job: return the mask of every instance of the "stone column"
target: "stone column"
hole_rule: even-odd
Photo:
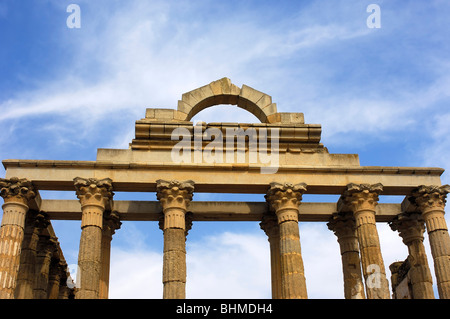
[[[442,299],[450,299],[450,239],[444,215],[445,211],[446,196],[450,191],[450,185],[442,186],[419,186],[412,194],[410,201],[418,206],[425,221],[433,258],[439,296]]]
[[[56,238],[52,238],[48,236],[40,236],[39,238],[35,270],[36,277],[35,280],[34,295],[34,299],[48,299],[48,288],[49,276],[51,260],[55,252],[58,243]]]
[[[99,299],[108,299],[109,286],[110,264],[111,241],[116,229],[119,229],[121,225],[119,214],[117,211],[106,212],[103,220],[102,243],[102,251],[101,249],[102,265],[100,278]]]
[[[194,188],[194,182],[189,180],[185,182],[157,180],[157,198],[162,205],[164,217],[163,223],[164,241],[163,272],[163,299],[185,299],[186,274],[186,251],[185,244],[187,231],[186,222],[186,210],[188,205],[192,199]]]
[[[36,273],[35,275],[36,268],[39,237],[48,226],[50,222],[47,216],[43,213],[35,211],[29,211],[26,218],[24,236],[21,253],[19,271],[17,279],[17,285],[15,291],[15,299],[34,299],[34,288],[36,280]]]
[[[15,177],[10,179],[0,179],[0,196],[4,198],[3,210],[3,214],[0,231],[0,299],[13,299],[15,290],[20,260],[21,247],[24,236],[25,219],[28,208],[28,201],[36,196],[31,182],[25,179],[19,179]]]
[[[424,222],[420,214],[416,213],[402,213],[394,218],[389,224],[392,230],[397,231],[402,238],[405,245],[407,245],[409,254],[408,260],[410,265],[410,269],[408,273],[409,279],[411,284],[413,299],[434,299],[434,295],[432,283],[432,278],[428,263],[424,245],[423,244],[423,234],[425,230]]]
[[[107,178],[99,180],[93,178],[87,179],[76,177],[74,181],[77,196],[80,201],[82,213],[81,227],[82,231],[81,234],[78,261],[79,270],[77,276],[77,285],[79,285],[76,295],[76,299],[98,299],[99,295],[101,264],[101,250],[103,219],[103,213],[106,207],[112,200],[113,195],[111,179]]]
[[[380,184],[368,185],[370,184],[352,184],[347,185],[347,190],[343,193],[343,201],[351,210],[355,217],[357,233],[360,250],[363,274],[366,285],[366,295],[368,299],[390,299],[389,285],[386,277],[385,268],[381,252],[375,217],[376,207],[379,195],[384,187]]]
[[[51,261],[50,266],[48,279],[47,298],[50,299],[58,299],[59,297],[61,283],[63,275],[63,269],[64,265],[58,257],[54,256]]]
[[[405,261],[395,262],[389,265],[389,268],[391,272],[392,297],[392,299],[411,299],[412,294],[411,292],[411,288],[409,285],[406,287],[399,287],[404,280],[409,270],[409,263],[407,258]]]
[[[290,184],[271,183],[268,191],[265,197],[271,208],[275,212],[279,226],[280,240],[281,285],[281,299],[307,299],[306,279],[305,279],[303,262],[301,254],[301,249],[298,222],[298,216],[299,212],[298,207],[300,205],[303,193],[306,191],[306,184],[303,183],[294,185]]]
[[[69,296],[73,297],[73,288],[69,288],[67,284],[68,276],[69,278],[68,266],[66,262],[65,261],[60,263],[61,269],[61,279],[59,288],[58,299],[69,299]]]
[[[281,270],[280,247],[280,232],[278,222],[276,215],[272,214],[267,214],[269,215],[264,215],[260,224],[261,229],[265,232],[268,237],[270,247],[271,269],[271,277],[272,299],[281,299]]]
[[[337,238],[338,244],[339,242],[342,262],[344,283],[344,294],[346,299],[365,299],[364,286],[361,271],[361,264],[359,254],[359,246],[356,231],[356,226],[354,217],[352,213],[334,213],[327,224],[328,228],[333,231]]]

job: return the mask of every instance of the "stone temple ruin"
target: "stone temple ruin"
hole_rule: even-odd
[[[164,233],[163,270],[163,298],[185,298],[186,270],[185,242],[188,231],[198,221],[256,221],[267,235],[270,246],[272,297],[278,299],[307,298],[307,280],[304,273],[298,222],[325,222],[336,236],[341,255],[345,298],[362,299],[414,298],[450,298],[450,240],[444,216],[444,207],[450,186],[441,184],[442,168],[360,166],[357,154],[330,154],[321,142],[321,125],[305,124],[303,113],[284,113],[278,111],[270,96],[244,85],[240,88],[224,78],[184,94],[175,109],[146,109],[145,118],[135,121],[135,136],[128,149],[98,149],[96,161],[73,161],[4,159],[5,177],[0,180],[3,214],[0,232],[0,298],[78,298],[108,298],[109,269],[111,240],[123,221],[156,221]],[[68,268],[51,224],[51,220],[81,220],[80,244],[78,261],[79,277],[75,288],[67,286]],[[377,223],[388,223],[401,237],[409,252],[406,262],[390,264],[392,286],[390,290],[378,236]],[[218,104],[228,104],[250,111],[261,123],[201,123],[194,125],[190,120],[201,110]],[[221,193],[265,194],[266,202],[204,202],[192,200],[195,192]],[[39,190],[75,191],[74,200],[59,200],[41,199]],[[114,192],[148,192],[148,201],[114,201]],[[425,229],[428,234],[439,297],[434,295],[432,284],[433,280],[423,242]],[[302,202],[302,194],[327,194],[340,195],[338,202]],[[404,195],[402,204],[378,204],[379,196]]]

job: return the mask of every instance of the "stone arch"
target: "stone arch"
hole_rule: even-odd
[[[230,82],[232,81],[226,77],[209,84],[188,92],[182,94],[182,99],[178,101],[177,111],[180,120],[190,121],[195,115],[204,109],[215,105],[226,104],[235,105],[246,110],[254,115],[263,123],[272,123],[276,122],[277,109],[276,104],[272,102],[271,96],[256,90],[248,86],[244,85],[240,88]]]

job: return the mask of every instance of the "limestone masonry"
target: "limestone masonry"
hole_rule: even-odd
[[[442,168],[360,166],[357,154],[330,154],[321,142],[321,125],[305,123],[303,113],[279,113],[270,96],[245,85],[240,88],[224,78],[181,95],[176,109],[147,109],[144,118],[136,121],[134,138],[127,149],[98,149],[96,161],[68,161],[4,159],[5,177],[0,179],[0,195],[4,199],[0,238],[0,298],[37,299],[103,299],[108,297],[111,240],[123,221],[156,221],[164,235],[162,283],[162,298],[186,298],[186,237],[196,221],[257,221],[267,236],[270,245],[272,297],[279,299],[307,298],[308,277],[304,270],[298,222],[325,222],[336,236],[341,255],[345,299],[374,299],[407,298],[413,299],[450,298],[450,239],[444,215],[444,209],[450,186],[441,184]],[[77,285],[70,285],[68,267],[50,220],[81,220]],[[405,261],[390,265],[392,287],[390,289],[376,225],[380,223],[388,223],[399,235],[410,253]],[[194,123],[190,120],[203,109],[220,104],[240,107],[255,115],[261,123]],[[266,202],[199,202],[194,199],[197,193],[225,193],[264,194]],[[76,191],[74,200],[42,200],[39,190]],[[301,203],[304,194],[338,194],[341,198],[335,203]],[[434,295],[432,278],[423,242],[425,230],[428,234],[439,296]],[[114,192],[147,192],[149,201],[114,201]],[[380,196],[404,195],[402,204],[378,204]]]

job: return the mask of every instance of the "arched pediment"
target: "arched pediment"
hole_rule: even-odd
[[[182,99],[178,101],[178,117],[180,120],[189,121],[198,113],[204,109],[216,105],[224,104],[235,105],[246,110],[254,115],[263,123],[273,123],[277,121],[276,115],[277,111],[276,103],[272,103],[272,97],[245,85],[240,88],[230,82],[232,81],[226,77],[209,84],[188,92],[182,94]]]

